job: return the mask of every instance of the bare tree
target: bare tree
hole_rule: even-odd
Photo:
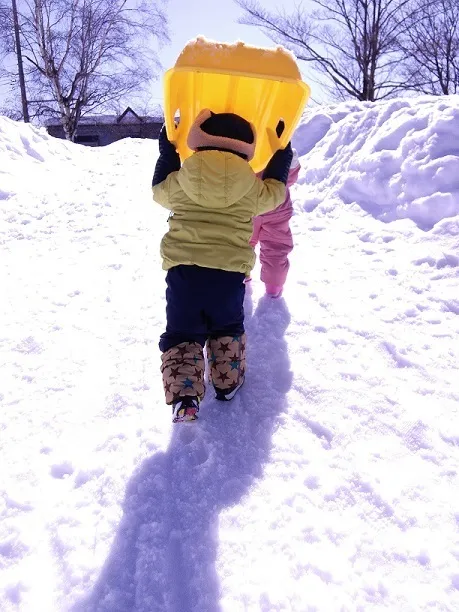
[[[8,76],[7,72],[2,66],[7,55],[14,52],[14,26],[12,9],[12,5],[5,5],[4,1],[0,0],[0,59],[3,60],[0,64],[0,84],[8,83]]]
[[[407,15],[408,27],[400,42],[405,56],[403,68],[407,83],[410,88],[421,93],[440,95],[454,94],[459,93],[459,0],[416,0],[416,12]]]
[[[15,40],[15,47],[17,59],[19,83],[20,87],[23,118],[26,123],[30,121],[27,97],[24,71],[23,67],[22,50],[20,39],[20,31],[16,0],[12,0],[12,8],[13,24]]]
[[[0,90],[1,94],[0,101],[0,114],[15,120],[27,119],[25,100],[23,90],[22,97],[18,95],[19,77],[19,67],[21,64],[21,59],[17,54],[17,44],[16,46],[18,27],[15,33],[15,26],[12,0],[0,0]]]
[[[81,116],[102,107],[106,108],[124,98],[135,95],[143,90],[161,68],[153,45],[168,42],[167,19],[156,0],[56,0],[19,0],[19,18],[23,54],[31,104],[35,104],[35,115],[57,115],[63,126],[66,137],[70,140],[74,140]]]
[[[300,3],[290,15],[284,12],[272,13],[263,8],[256,0],[234,0],[246,12],[240,23],[259,27],[275,42],[292,50],[299,60],[306,62],[324,76],[337,98],[355,98],[361,101],[372,101],[390,96],[402,88],[399,72],[400,49],[397,40],[406,27],[405,17],[401,12],[412,0],[312,0],[317,9],[309,14]]]

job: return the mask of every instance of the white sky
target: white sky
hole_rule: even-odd
[[[187,41],[199,35],[219,41],[231,42],[242,40],[249,44],[263,46],[273,46],[273,42],[256,27],[238,24],[238,19],[243,15],[243,11],[231,0],[189,0],[169,0],[168,8],[171,44],[160,52],[160,58],[165,70],[171,68]],[[286,12],[293,11],[294,6],[299,3],[292,0],[285,0],[281,2],[274,0],[263,0],[262,4],[264,8],[273,11],[284,8]],[[158,104],[162,99],[162,81],[161,79],[152,86],[154,96]],[[308,78],[308,70],[303,63],[300,68],[306,81],[313,87],[312,96],[316,98],[321,95],[317,92],[317,86],[312,84]],[[302,3],[306,6],[311,0]]]
[[[171,68],[187,41],[199,35],[203,35],[207,38],[221,41],[232,42],[236,40],[242,40],[249,44],[263,46],[271,46],[275,44],[257,28],[239,24],[238,20],[244,12],[231,0],[169,0],[167,7],[168,12],[171,43],[160,51],[160,60],[165,70]],[[282,8],[288,11],[292,10],[295,4],[294,0],[284,0],[282,4],[273,0],[263,0],[263,7],[274,11],[278,8]],[[163,85],[161,77],[151,85],[152,103],[161,104],[163,97]],[[317,85],[308,78],[308,69],[305,65],[300,63],[304,79],[312,86],[312,98],[319,101],[324,98],[324,93],[320,91]],[[3,98],[6,94],[5,90],[0,86],[0,106],[3,102]],[[305,5],[311,0],[307,0]]]

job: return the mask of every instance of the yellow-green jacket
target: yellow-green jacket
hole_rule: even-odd
[[[167,270],[180,264],[195,265],[249,274],[255,264],[255,254],[249,243],[252,232],[252,218],[274,209],[285,200],[286,189],[283,183],[274,179],[259,180],[245,160],[231,153],[214,150],[196,152],[185,160],[180,170],[171,173],[160,183],[153,187],[153,199],[170,211],[169,228],[161,243],[161,254],[163,258],[163,269]]]

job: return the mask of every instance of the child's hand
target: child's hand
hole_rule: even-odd
[[[291,144],[289,141],[287,145],[284,149],[278,149],[274,154],[263,172],[262,177],[263,181],[269,178],[272,178],[282,182],[286,185],[289,171],[293,155]]]
[[[170,173],[180,170],[181,164],[179,154],[177,153],[175,145],[169,141],[166,130],[166,126],[163,125],[158,136],[159,150],[160,154],[157,160],[152,183],[153,187],[165,180]]]
[[[168,138],[165,123],[161,129],[158,138],[159,147],[159,151],[161,155],[169,155],[173,152],[176,153],[176,148],[174,144],[170,142]]]

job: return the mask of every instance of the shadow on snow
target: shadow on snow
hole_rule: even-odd
[[[216,565],[219,542],[219,515],[222,510],[238,504],[256,480],[262,478],[264,467],[269,461],[272,435],[285,404],[285,396],[292,382],[287,345],[283,336],[291,319],[285,301],[262,297],[254,313],[249,287],[245,303],[246,316],[248,375],[245,385],[230,404],[214,401],[211,388],[201,408],[200,419],[197,423],[174,426],[169,448],[143,461],[128,483],[123,508],[124,513],[107,560],[97,583],[88,597],[72,608],[73,612],[216,612],[220,609],[220,585]]]

